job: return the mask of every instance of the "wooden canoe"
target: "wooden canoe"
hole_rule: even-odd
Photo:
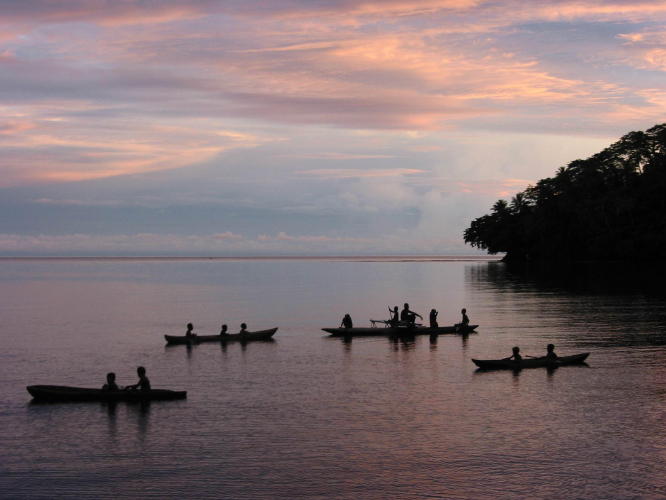
[[[579,354],[559,357],[554,360],[549,359],[545,357],[533,358],[525,358],[518,362],[511,360],[504,359],[494,360],[484,360],[472,359],[473,363],[482,370],[496,370],[501,369],[518,370],[528,368],[548,367],[555,368],[560,366],[580,364],[584,363],[589,354],[588,352]]]
[[[421,326],[413,327],[365,327],[343,328],[322,328],[322,330],[336,337],[371,336],[403,336],[426,335],[455,334],[467,334],[473,332],[479,325],[472,325],[462,328],[458,325],[444,326],[433,328]]]
[[[228,342],[239,341],[243,342],[254,341],[262,341],[271,340],[278,329],[277,327],[272,329],[250,332],[220,335],[204,335],[182,336],[164,335],[165,338],[168,344],[194,344],[206,342]]]
[[[175,391],[163,389],[106,391],[101,389],[63,386],[49,385],[33,385],[27,387],[27,391],[33,396],[34,400],[41,401],[56,402],[79,401],[145,401],[182,399],[186,398],[186,391]]]

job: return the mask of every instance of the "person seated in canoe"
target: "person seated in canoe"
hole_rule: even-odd
[[[390,319],[389,320],[389,324],[393,327],[394,327],[398,326],[400,319],[399,309],[398,306],[394,306],[392,310],[390,306],[388,308],[391,315]]]
[[[400,318],[401,322],[407,323],[411,326],[414,326],[416,317],[423,319],[421,315],[415,312],[410,310],[408,303],[404,303],[403,311],[401,311]]]
[[[146,374],[146,369],[142,366],[137,367],[137,373],[139,377],[137,384],[127,386],[126,390],[137,390],[147,391],[151,389],[151,385],[149,380]]]
[[[240,327],[241,327],[240,333],[243,334],[248,333],[247,328],[247,327],[246,323],[241,323]]]
[[[186,337],[194,337],[197,335],[193,333],[193,325],[192,323],[188,323],[187,326],[187,330],[185,334]]]
[[[552,344],[548,344],[547,347],[547,351],[546,358],[550,361],[554,361],[558,359],[557,355],[554,351],[554,345]]]
[[[227,324],[223,324],[221,327],[220,336],[223,336],[228,334],[228,328]]]
[[[463,327],[467,327],[468,326],[470,322],[469,318],[466,313],[466,309],[464,307],[461,311],[462,317],[461,324]]]
[[[520,348],[516,346],[512,348],[512,355],[509,357],[503,359],[507,360],[511,360],[515,362],[515,363],[519,363],[522,361],[522,357],[520,354]]]
[[[466,309],[464,307],[461,311],[462,317],[461,322],[457,324],[456,323],[457,330],[467,330],[470,322],[469,318],[466,313]]]
[[[438,323],[437,321],[438,311],[434,308],[430,310],[429,319],[430,327],[433,328],[438,328]]]
[[[116,391],[120,390],[118,385],[117,385],[115,381],[116,379],[116,374],[113,372],[109,372],[106,376],[106,383],[103,385],[102,390],[105,391]]]
[[[351,317],[350,314],[345,314],[341,322],[341,327],[348,329],[353,328],[353,322]]]

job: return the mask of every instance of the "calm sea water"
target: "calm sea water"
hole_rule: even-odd
[[[666,306],[663,293],[644,288],[639,279],[628,287],[608,279],[609,270],[570,282],[548,282],[512,274],[500,263],[419,259],[223,260],[0,260],[0,299],[2,347],[0,358],[0,498],[226,498],[241,499],[300,498],[666,498]],[[421,315],[437,307],[441,325],[458,321],[460,308],[466,306],[479,334],[395,342],[385,338],[356,338],[349,342],[326,337],[321,327],[338,325],[343,314],[350,313],[358,326],[386,316],[387,308],[407,301]],[[145,365],[153,386],[189,391],[187,400],[110,406],[102,403],[33,404],[24,387],[29,384],[101,386],[107,371],[116,371],[120,385],[134,383],[136,365]],[[541,355],[550,341],[560,354],[590,351],[588,366],[506,372],[477,372],[470,359],[507,357],[515,344],[526,354]],[[181,334],[190,320],[198,333],[216,333],[223,321],[235,328],[244,320],[252,330],[279,326],[274,342],[223,346],[217,344],[165,347],[162,334]]]

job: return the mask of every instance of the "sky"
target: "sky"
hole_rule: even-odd
[[[474,218],[484,215],[498,198],[506,199],[573,160],[593,155],[631,130],[643,130],[666,120],[666,2],[656,1],[374,0],[171,0],[0,0],[0,256],[159,255],[475,255],[475,250],[464,244],[462,233]]]

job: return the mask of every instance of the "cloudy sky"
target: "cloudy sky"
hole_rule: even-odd
[[[474,254],[462,241],[462,232],[472,219],[486,213],[496,198],[507,198],[570,161],[593,154],[628,132],[666,121],[666,4],[661,0],[544,0],[537,2],[510,0],[225,0],[60,0],[0,0],[0,255],[213,255]]]

